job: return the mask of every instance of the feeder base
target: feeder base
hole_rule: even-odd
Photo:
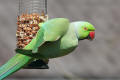
[[[39,59],[39,60],[34,61],[23,68],[24,69],[49,69],[49,67],[47,63],[42,60]]]

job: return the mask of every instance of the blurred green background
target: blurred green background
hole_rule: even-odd
[[[24,79],[33,80],[37,79],[40,80],[49,79],[47,80],[53,79],[57,80],[58,79],[60,80],[70,78],[89,78],[93,80],[93,78],[109,78],[109,80],[113,78],[120,78],[120,0],[48,0],[48,12],[49,18],[64,17],[70,19],[70,21],[79,21],[77,20],[84,21],[88,21],[92,23],[95,26],[96,30],[96,39],[92,42],[87,40],[81,41],[79,42],[79,46],[74,52],[69,55],[59,58],[55,59],[51,59],[49,64],[50,68],[49,70],[25,70],[23,69],[17,72],[8,78],[19,80]],[[18,5],[17,0],[0,0],[0,65],[4,64],[7,61],[15,54],[14,50],[16,47],[16,28],[17,30],[16,20],[18,12]]]

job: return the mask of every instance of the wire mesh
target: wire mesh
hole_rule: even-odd
[[[43,11],[46,15],[47,13],[47,0],[19,0],[19,8],[18,15],[23,14],[21,13],[26,13],[26,12],[30,14],[32,13],[36,13],[41,14],[42,12]]]
[[[19,5],[17,19],[17,30],[16,34],[17,40],[17,48],[25,48],[25,46],[29,44],[36,35],[37,33],[37,31],[41,28],[37,25],[40,23],[42,23],[48,20],[47,9],[47,0],[19,0]]]

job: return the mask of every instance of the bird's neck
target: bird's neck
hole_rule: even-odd
[[[73,31],[76,36],[76,37],[79,41],[80,37],[78,31],[78,29],[77,24],[71,23],[70,25],[70,29],[71,27]]]
[[[73,39],[78,40],[78,37],[74,27],[72,23],[69,25],[69,29],[68,30],[64,36],[65,37],[68,39],[68,38],[72,39],[75,38]]]
[[[79,40],[80,37],[78,33],[78,28],[76,24],[74,26],[74,31],[76,35],[76,36]]]

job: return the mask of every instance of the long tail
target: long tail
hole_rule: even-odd
[[[32,58],[28,56],[26,56],[22,54],[17,53],[14,57],[13,57],[5,64],[1,67],[0,68],[0,80],[4,79],[5,78],[15,72],[22,68],[24,66],[32,60]]]

